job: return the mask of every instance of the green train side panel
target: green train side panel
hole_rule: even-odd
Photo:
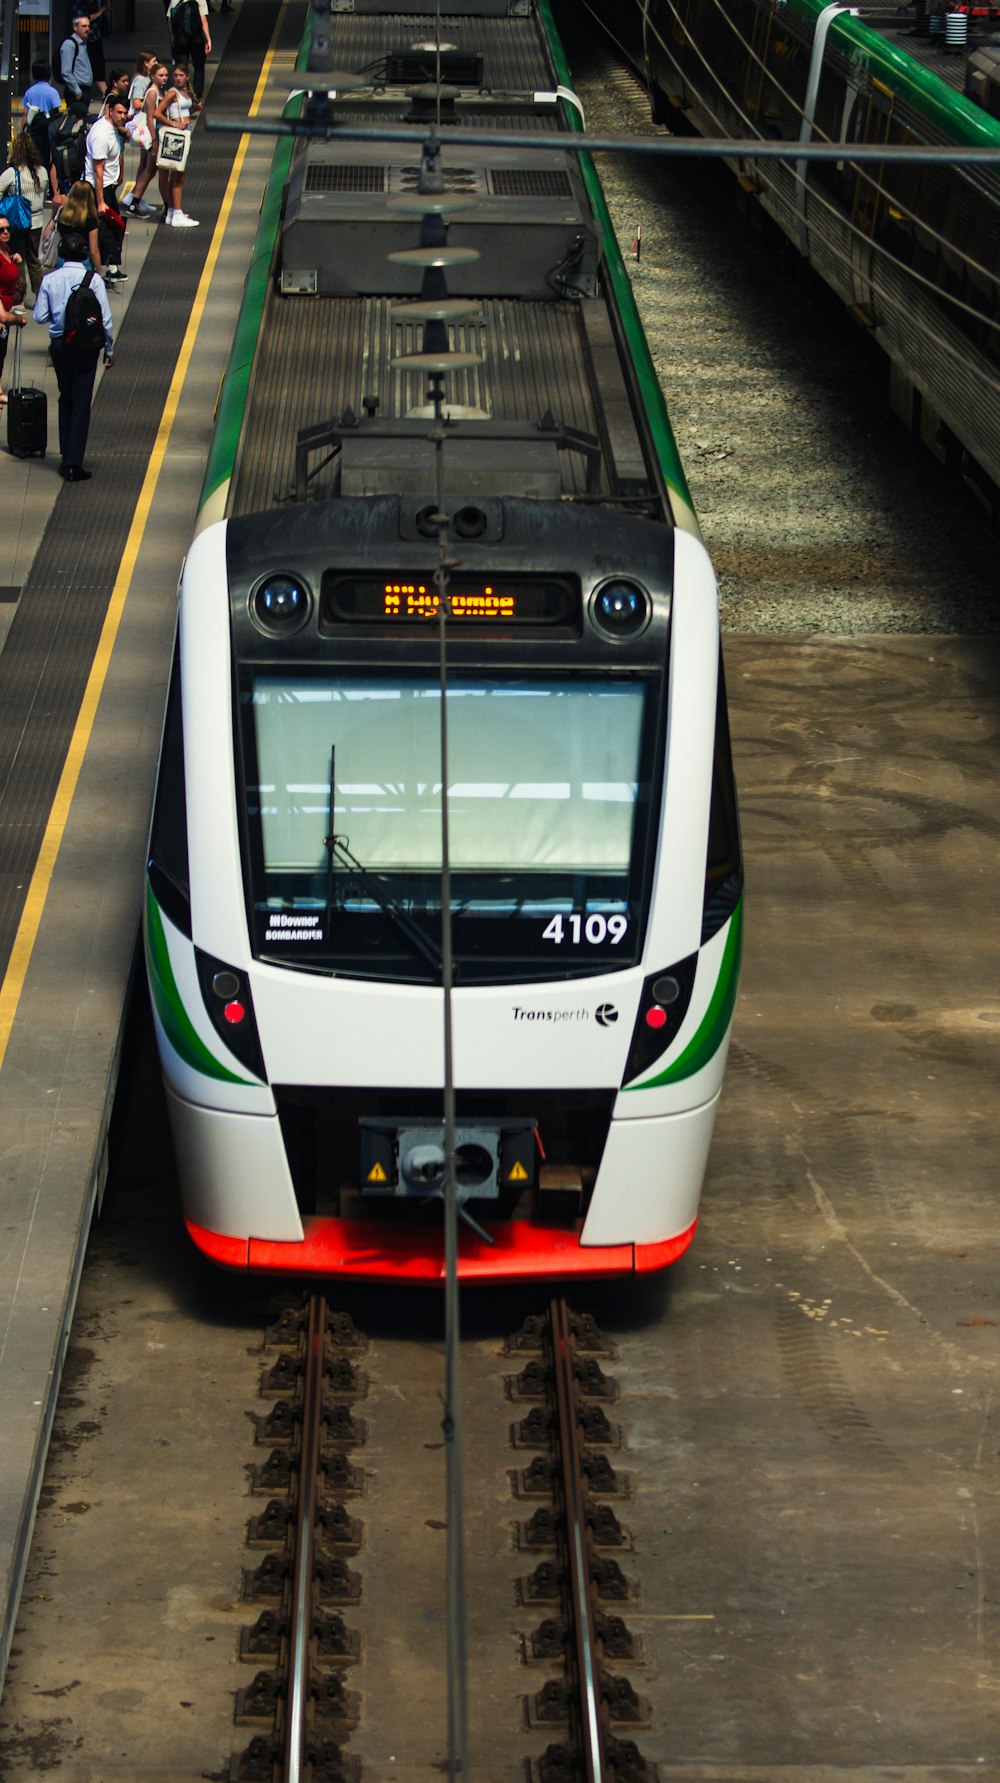
[[[590,201],[603,235],[605,266],[635,368],[643,404],[658,460],[669,493],[674,523],[700,539],[701,532],[660,386],[599,179],[591,155],[581,154],[578,159]],[[540,18],[545,28],[560,83],[572,87],[572,76],[553,16],[550,0],[538,0]],[[583,124],[574,106],[562,105],[570,127],[576,134],[583,133]]]
[[[170,1044],[186,1065],[208,1077],[225,1082],[253,1087],[255,1081],[232,1071],[212,1054],[196,1031],[184,1006],[172,969],[161,914],[153,893],[147,881],[145,904],[146,951],[152,995],[157,1015]]]
[[[659,1074],[640,1083],[623,1086],[624,1092],[645,1090],[676,1083],[694,1075],[706,1066],[723,1043],[733,1015],[738,987],[742,955],[744,907],[742,897],[733,914],[713,994],[696,1031],[680,1055]]]
[[[247,275],[231,351],[219,401],[214,432],[208,457],[199,504],[199,529],[224,516],[225,500],[237,457],[253,364],[269,285],[275,241],[280,227],[282,196],[289,169],[295,138],[278,140],[261,208],[250,266]],[[309,19],[296,62],[299,71],[307,67],[311,22]],[[287,101],[283,115],[297,116],[301,108],[300,96]]]
[[[1000,146],[1000,123],[952,88],[942,78],[857,19],[843,13],[833,20],[829,35],[840,51],[867,73],[893,88],[950,139],[963,146]],[[785,0],[787,16],[804,18],[814,28],[829,0]]]

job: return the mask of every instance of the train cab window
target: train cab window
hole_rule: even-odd
[[[190,934],[190,904],[183,734],[179,648],[175,648],[168,694],[159,771],[152,820],[148,869],[154,893],[171,920],[186,933]]]
[[[581,975],[626,966],[637,958],[643,927],[652,749],[648,708],[656,707],[643,676],[604,680],[456,676],[449,687],[449,801],[453,944],[457,979],[481,981]],[[251,917],[258,953],[298,964],[380,977],[438,978],[441,901],[440,693],[434,679],[304,677],[257,671],[243,688],[245,791],[251,882]]]

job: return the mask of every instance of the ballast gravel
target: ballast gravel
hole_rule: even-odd
[[[738,212],[736,183],[725,168],[692,159],[672,162],[602,155],[600,172],[702,528],[719,577],[724,628],[746,632],[941,633],[995,631],[1000,619],[1000,548],[995,530],[972,494],[907,433],[888,407],[888,361],[837,300],[803,269],[791,245]],[[589,131],[656,135],[640,83],[593,40],[570,44],[570,56]],[[641,223],[641,259],[632,249]]]

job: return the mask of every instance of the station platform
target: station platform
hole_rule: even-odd
[[[209,132],[200,121],[192,145],[183,202],[201,227],[182,231],[133,220],[127,233],[127,283],[111,289],[116,364],[98,375],[87,460],[94,480],[68,486],[58,478],[57,398],[46,329],[30,320],[23,333],[23,379],[48,391],[49,452],[44,459],[18,460],[0,449],[0,487],[5,523],[0,538],[0,1431],[0,1681],[6,1667],[90,1222],[104,1190],[108,1130],[137,951],[147,823],[174,631],[177,580],[194,526],[208,448],[274,146],[269,137]],[[288,93],[305,11],[287,0],[240,0],[232,17],[214,16],[205,117],[278,116]],[[162,45],[163,15],[158,0],[139,0],[136,34],[107,44],[109,66],[133,67],[140,47]],[[134,175],[137,151],[127,150],[123,194]]]

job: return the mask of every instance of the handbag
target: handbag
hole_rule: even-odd
[[[38,261],[44,273],[54,270],[58,266],[60,255],[60,243],[56,219],[54,215],[44,226],[40,239],[38,253]]]
[[[125,130],[126,135],[133,144],[147,150],[152,147],[153,137],[144,111],[140,111],[132,116],[126,123]]]
[[[0,200],[0,213],[8,219],[12,230],[29,230],[31,222],[31,208],[29,200],[22,195],[21,188],[21,180],[19,171],[15,171],[16,191],[4,195]]]
[[[182,172],[186,166],[190,150],[190,131],[177,129],[170,126],[163,126],[159,133],[156,166],[175,172]]]

